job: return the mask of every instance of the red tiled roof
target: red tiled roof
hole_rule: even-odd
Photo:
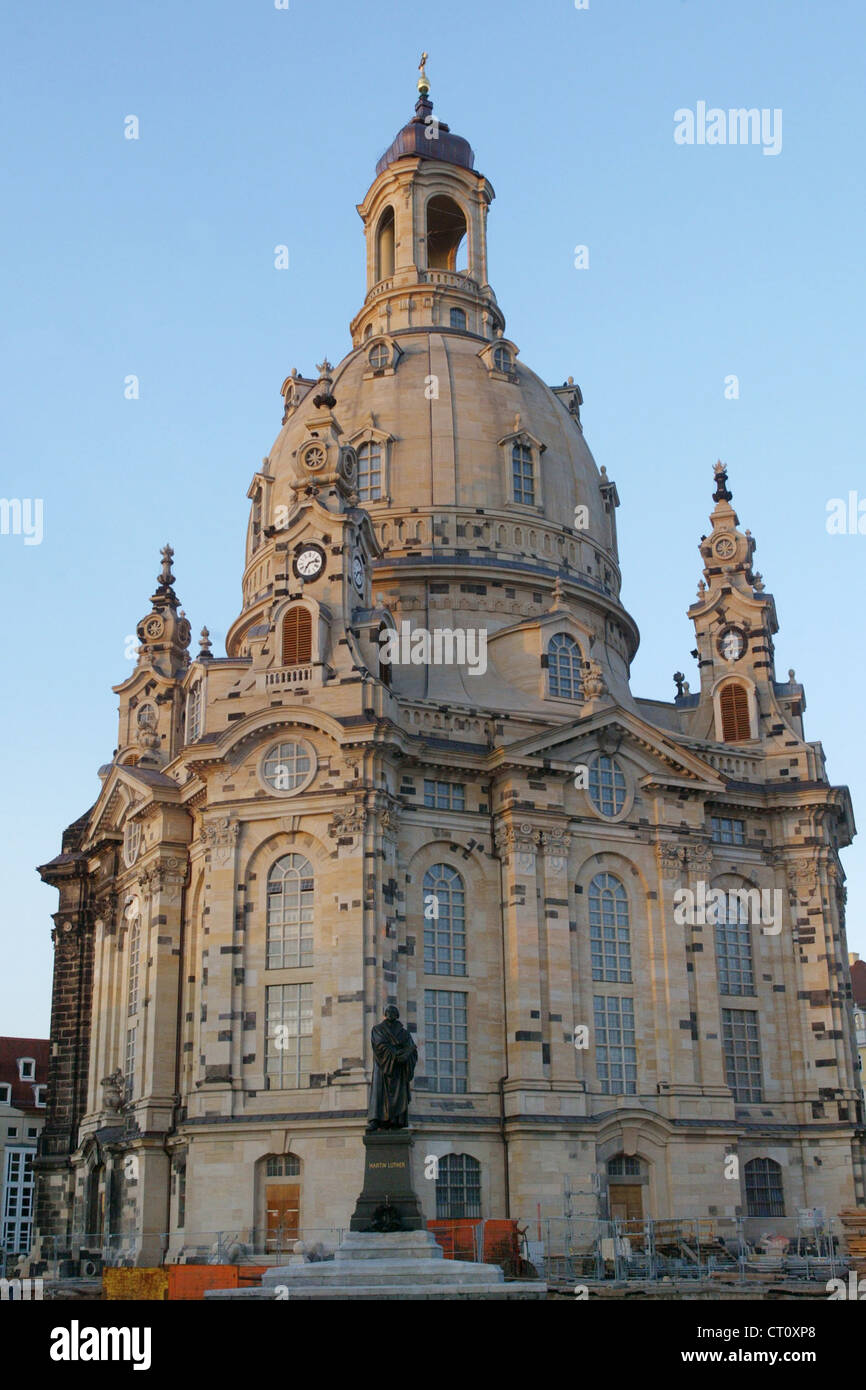
[[[0,1037],[0,1083],[9,1083],[12,1089],[10,1102],[16,1109],[37,1111],[33,1086],[36,1084],[47,1084],[50,1049],[49,1039],[9,1037]],[[36,1064],[33,1081],[22,1081],[19,1076],[18,1062],[19,1058],[32,1058]]]

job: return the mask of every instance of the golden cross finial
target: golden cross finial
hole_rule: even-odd
[[[430,85],[426,73],[425,65],[429,55],[426,51],[421,53],[421,59],[418,66],[420,75],[417,86],[419,91],[425,94],[429,92]]]

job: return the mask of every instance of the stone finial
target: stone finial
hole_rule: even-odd
[[[589,700],[600,698],[606,690],[606,685],[601,664],[596,660],[591,658],[582,663],[583,669],[582,685],[584,697]]]
[[[794,668],[789,668],[788,673],[788,678],[790,683],[796,683],[796,677]]]
[[[161,571],[158,577],[157,581],[160,586],[168,587],[174,584],[175,578],[172,572],[172,563],[174,552],[170,544],[166,544],[160,551],[162,559]]]
[[[321,364],[317,364],[317,370],[319,374],[318,384],[321,389],[313,399],[313,403],[316,408],[326,407],[330,409],[336,404],[336,399],[332,393],[332,376],[333,368],[326,356]]]
[[[759,593],[763,592],[765,587],[762,576],[760,572],[755,572],[753,580],[753,588]]]
[[[697,591],[697,599],[702,600],[706,593],[706,585],[704,581],[700,580],[698,584]]]
[[[673,678],[676,686],[676,698],[682,697],[683,693],[684,679],[685,681],[684,673],[679,671],[673,674]]]
[[[199,660],[208,660],[212,659],[212,645],[210,641],[209,631],[205,625],[201,629],[199,645],[200,647]]]
[[[716,486],[713,496],[713,500],[718,503],[724,501],[730,502],[732,499],[732,494],[727,487],[727,483],[728,475],[726,466],[719,460],[714,466],[714,474]]]

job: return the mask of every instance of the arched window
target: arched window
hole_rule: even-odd
[[[505,373],[511,372],[513,367],[513,360],[510,351],[506,348],[500,346],[495,349],[493,354],[494,366],[496,370]]]
[[[756,1158],[746,1163],[744,1170],[747,1215],[751,1217],[781,1217],[785,1215],[784,1195],[781,1166],[774,1160],[767,1158]]]
[[[361,444],[357,449],[358,469],[357,491],[360,501],[376,500],[382,496],[382,447],[379,442],[370,441]]]
[[[433,866],[425,873],[423,883],[424,907],[424,969],[427,974],[466,975],[465,885],[461,875],[449,865],[441,863]]]
[[[748,696],[746,688],[731,681],[722,688],[719,701],[722,726],[722,741],[736,743],[751,739]]]
[[[481,1218],[481,1166],[478,1160],[467,1154],[447,1154],[439,1159],[436,1181],[436,1219]]]
[[[582,694],[581,673],[582,658],[579,646],[571,637],[564,633],[558,633],[552,636],[548,645],[548,683],[550,695],[572,699],[580,699]]]
[[[377,635],[377,642],[379,654],[378,665],[378,677],[386,687],[390,687],[392,680],[392,668],[390,660],[384,659],[387,645],[382,642],[383,634],[388,634],[392,629],[386,623],[380,623]]]
[[[626,1155],[621,1153],[609,1159],[606,1166],[608,1177],[641,1177],[641,1163],[639,1157],[632,1155]]]
[[[140,942],[140,919],[136,916],[129,927],[128,950],[127,981],[127,1015],[131,1016],[137,1013],[139,1000]]]
[[[202,730],[202,693],[201,682],[196,682],[191,688],[187,697],[186,726],[186,743],[192,743],[200,737]]]
[[[512,448],[512,485],[514,502],[526,505],[535,505],[535,480],[532,450],[529,445],[519,442],[515,442]]]
[[[463,212],[454,200],[445,195],[437,195],[431,199],[427,206],[427,234],[426,239],[428,267],[455,271],[457,264],[457,254],[461,243],[466,234],[466,222]]]
[[[293,1154],[286,1154],[282,1155],[272,1155],[267,1158],[266,1165],[266,1176],[270,1178],[299,1176],[300,1172],[300,1160]]]
[[[632,983],[630,951],[629,912],[628,897],[623,883],[611,873],[602,873],[594,876],[588,888],[592,975],[593,980],[627,983]]]
[[[311,965],[313,961],[313,932],[314,876],[311,862],[301,855],[291,854],[282,857],[273,865],[268,876],[267,891],[267,969],[277,969]]]
[[[393,209],[389,206],[384,211],[379,221],[376,246],[376,278],[377,282],[393,275],[395,263],[395,222]]]
[[[287,666],[301,665],[310,662],[312,658],[312,619],[309,610],[297,604],[288,610],[283,620],[282,629],[282,665]]]
[[[450,325],[452,329],[465,330],[467,326],[467,319],[465,311],[459,308],[453,307],[450,311]]]
[[[715,909],[715,937],[719,992],[726,995],[755,995],[748,893],[744,891],[742,895],[732,892],[727,893],[725,903]]]

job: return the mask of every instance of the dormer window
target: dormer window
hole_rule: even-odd
[[[535,505],[535,473],[532,448],[527,443],[515,442],[512,448],[512,500],[518,504]]]
[[[43,1084],[33,1086],[35,1105],[40,1108],[46,1106],[46,1095],[47,1087]]]
[[[380,371],[385,369],[388,365],[391,354],[388,347],[385,343],[377,343],[370,350],[368,357],[371,368],[375,371]]]
[[[550,696],[571,699],[582,699],[582,655],[579,645],[566,633],[558,633],[550,638],[547,655],[548,675],[548,688]]]
[[[501,346],[494,349],[493,360],[495,369],[503,373],[510,373],[513,369],[513,359],[511,353],[507,348]]]
[[[363,502],[382,498],[382,446],[378,441],[372,440],[359,445],[357,449],[358,471],[357,488],[359,500]]]
[[[11,1085],[8,1083],[0,1083],[0,1105],[7,1105],[11,1104]]]
[[[17,1061],[20,1081],[34,1081],[36,1073],[36,1063],[34,1059],[30,1058],[19,1058]]]

